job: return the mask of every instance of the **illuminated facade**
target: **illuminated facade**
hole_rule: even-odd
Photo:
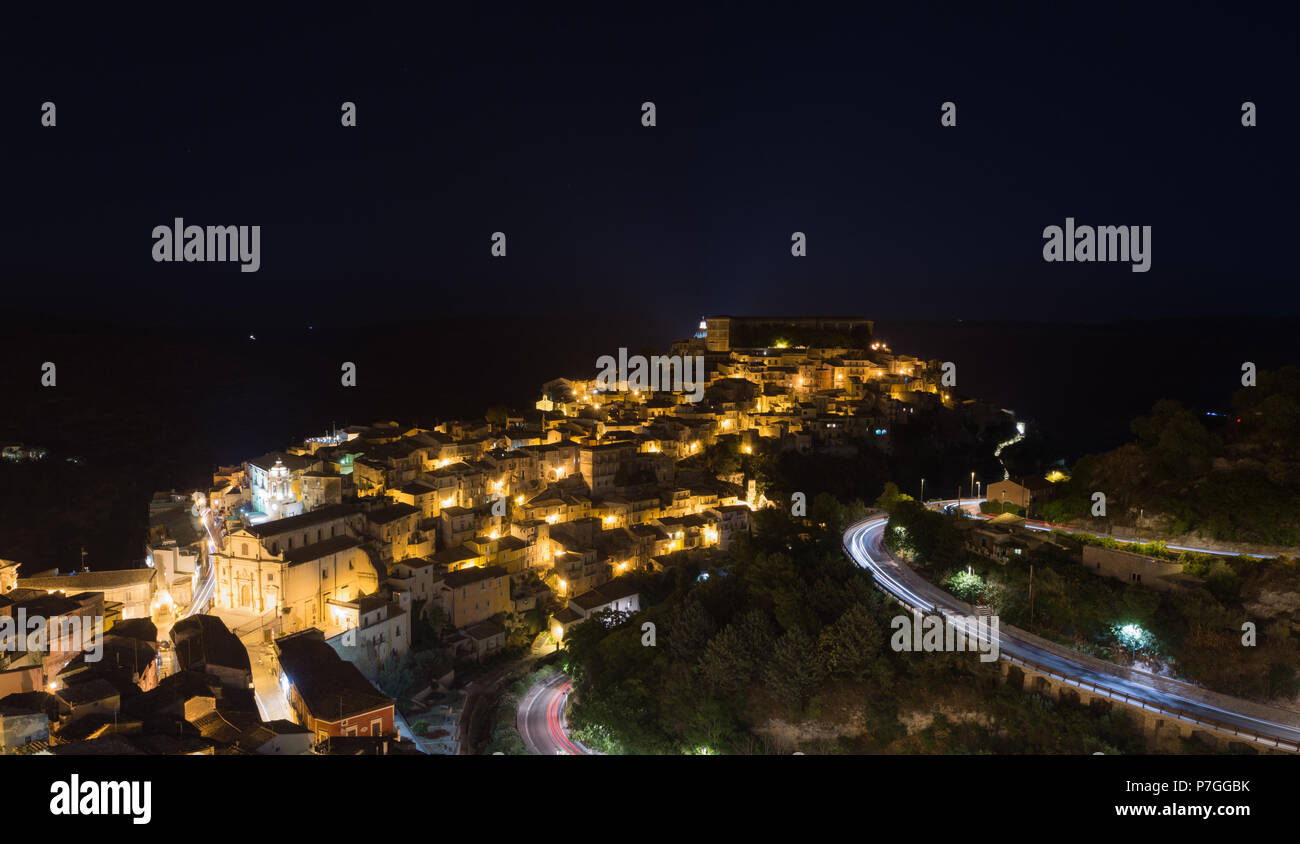
[[[255,534],[240,529],[229,536],[224,549],[213,555],[215,583],[215,606],[254,614],[275,613],[285,632],[328,624],[328,602],[332,599],[349,600],[374,591],[378,585],[378,574],[360,540],[350,535],[337,536],[276,554],[269,551]]]

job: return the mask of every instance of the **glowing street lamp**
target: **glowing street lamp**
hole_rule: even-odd
[[[1115,625],[1112,629],[1114,634],[1121,645],[1129,649],[1132,661],[1136,664],[1136,652],[1145,648],[1151,644],[1151,634],[1135,623],[1128,623],[1121,625]]]

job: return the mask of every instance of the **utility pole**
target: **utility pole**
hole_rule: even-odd
[[[1029,572],[1029,598],[1031,615],[1030,622],[1030,627],[1032,631],[1034,614],[1033,609],[1033,594],[1032,590],[1033,572],[1033,565],[1031,562]]]

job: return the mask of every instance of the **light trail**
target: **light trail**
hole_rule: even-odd
[[[1060,678],[1067,684],[1147,710],[1163,713],[1191,724],[1206,727],[1291,752],[1300,752],[1300,714],[1219,694],[1188,684],[1116,665],[1071,650],[1011,626],[1000,625],[997,641],[999,657]],[[972,633],[968,620],[975,612],[948,593],[921,578],[887,551],[882,542],[887,519],[875,518],[856,523],[847,530],[842,541],[851,560],[871,573],[879,588],[912,609],[939,612],[970,637]],[[964,506],[974,500],[939,502],[941,506]]]
[[[1004,449],[1023,440],[1025,435],[1025,423],[1017,421],[1016,426],[1017,434],[1012,438],[997,445],[993,452],[994,456],[998,458],[1003,468],[1004,472],[1003,480],[1008,480],[1010,477],[1006,464],[1001,459],[1001,454]]]
[[[215,596],[215,566],[212,556],[221,546],[218,535],[214,532],[210,522],[212,513],[211,508],[204,506],[200,515],[200,519],[209,537],[208,548],[201,573],[207,572],[202,578],[198,587],[183,618],[188,618],[200,613]]]
[[[1147,544],[1156,540],[1117,537],[1110,534],[1100,534],[1092,530],[1055,524],[1042,520],[1030,520],[1026,519],[1024,525],[1027,529],[1043,532],[1059,531],[1071,534],[1080,534],[1098,536],[1105,536],[1119,543],[1126,544]],[[1165,547],[1174,550],[1228,557],[1242,556],[1258,559],[1270,559],[1277,555],[1270,555],[1230,550],[1222,550],[1191,546],[1170,544],[1166,543]],[[978,505],[979,499],[973,499],[963,502],[952,500],[938,501],[934,503],[947,508],[957,506],[960,513],[968,518],[984,520],[993,519],[990,515],[970,512],[964,508],[973,504]]]

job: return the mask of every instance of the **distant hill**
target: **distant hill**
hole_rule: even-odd
[[[1300,546],[1300,369],[1290,365],[1282,370],[1259,372],[1256,386],[1239,388],[1220,412],[1194,409],[1172,400],[1159,400],[1148,414],[1133,421],[1131,428],[1135,440],[1113,450],[1079,459],[1058,500],[1044,506],[1043,516],[1060,522],[1086,517],[1092,491],[1106,493],[1108,517],[1121,524],[1133,524],[1141,515],[1144,526],[1159,527],[1172,536],[1195,532],[1220,542]]]

